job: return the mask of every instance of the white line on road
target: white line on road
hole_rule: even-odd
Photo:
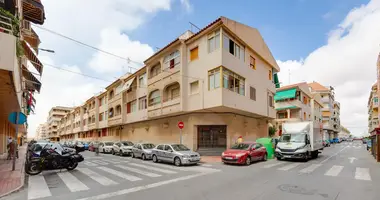
[[[287,171],[296,167],[302,164],[300,163],[294,163],[286,165],[284,167],[278,168],[278,170]]]
[[[101,165],[108,165],[108,163],[101,160],[94,160],[91,162]]]
[[[118,183],[112,180],[97,173],[87,168],[77,168],[77,170],[86,175],[95,181],[105,186],[114,185],[118,184]]]
[[[369,173],[369,169],[367,168],[361,168],[357,167],[356,170],[355,175],[355,179],[360,180],[372,181],[371,180],[371,178]]]
[[[272,168],[272,167],[280,165],[284,163],[285,162],[276,162],[278,163],[268,164],[262,167],[265,168]]]
[[[52,196],[50,191],[44,178],[45,177],[41,175],[38,175],[34,176],[29,176],[28,185],[28,198],[29,200],[34,199],[47,197]]]
[[[99,165],[88,161],[84,161],[83,164],[88,166],[95,167],[93,166],[97,166]]]
[[[350,146],[347,146],[343,148],[334,154],[330,156],[324,160],[319,163],[320,164],[322,164],[327,161],[331,158],[337,155],[341,152],[348,147]]]
[[[208,164],[198,164],[201,166],[208,167],[212,167],[212,165]]]
[[[311,165],[301,170],[300,169],[300,173],[310,173],[314,171],[316,169],[322,165],[320,164],[311,164]]]
[[[344,166],[335,165],[331,167],[324,175],[329,176],[336,176],[342,171],[343,167]]]
[[[57,173],[57,174],[65,184],[71,192],[75,192],[79,191],[88,190],[89,188],[74,176],[69,172],[60,172],[62,173]]]
[[[136,187],[122,190],[114,192],[103,194],[96,196],[79,199],[76,200],[93,200],[108,199],[112,197],[123,195],[149,189],[161,186],[166,185],[177,182],[187,180],[198,177],[203,176],[209,174],[207,173],[201,173],[197,174],[186,176],[168,180],[155,183]]]
[[[120,168],[126,170],[136,173],[151,177],[160,177],[161,175],[145,171],[134,168],[121,165],[115,165],[115,166]]]
[[[146,166],[141,164],[131,163],[129,164],[131,165],[143,168],[148,169],[155,171],[156,171],[168,174],[173,174],[177,173],[177,172],[164,169],[162,169],[154,167]]]
[[[131,181],[135,181],[142,180],[141,178],[120,172],[116,170],[106,167],[98,167],[98,169],[100,169],[114,175],[125,179]]]

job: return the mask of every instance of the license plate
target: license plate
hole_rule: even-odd
[[[284,155],[284,158],[290,158],[292,157],[288,155]]]
[[[191,159],[191,161],[197,161],[201,160],[197,158],[195,159]]]
[[[225,157],[225,159],[230,160],[233,158],[231,157]]]

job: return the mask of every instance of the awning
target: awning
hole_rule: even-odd
[[[277,111],[289,109],[294,109],[299,107],[293,105],[291,106],[282,107],[278,108],[275,108]]]
[[[38,49],[40,42],[39,36],[37,35],[35,31],[31,28],[30,32],[29,30],[27,30],[23,29],[22,33],[25,41],[32,47],[37,54],[38,54]]]
[[[279,82],[278,75],[276,72],[274,75],[274,80],[275,86],[276,88],[280,88],[280,83]]]
[[[132,84],[135,79],[135,77],[133,77],[133,78],[124,83],[122,90],[122,91],[127,90],[129,90]]]
[[[292,88],[294,89],[285,90],[277,92],[276,93],[274,97],[274,99],[275,101],[280,100],[288,99],[293,98],[295,98],[296,94],[296,88]]]
[[[22,6],[24,19],[25,19],[34,23],[42,25],[44,23],[45,17],[44,6],[42,5],[40,0],[22,0]]]
[[[42,75],[43,67],[42,63],[39,60],[35,54],[34,54],[26,43],[27,42],[23,41],[22,44],[25,54],[25,55],[31,62],[36,69],[39,73],[41,75]]]
[[[26,80],[26,89],[30,91],[35,91],[36,89],[39,93],[41,88],[41,82],[26,68],[23,64],[22,71],[23,76]]]

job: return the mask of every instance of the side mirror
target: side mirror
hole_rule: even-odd
[[[253,148],[252,146],[250,150],[252,151],[255,150],[254,146]]]
[[[169,149],[168,152],[173,152],[173,150],[171,149]]]

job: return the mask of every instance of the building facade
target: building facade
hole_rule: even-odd
[[[378,110],[379,108],[378,91],[378,87],[376,82],[372,87],[371,90],[368,101],[368,106],[367,104],[368,110],[368,133],[371,133],[375,128],[379,127],[379,114]]]
[[[180,130],[177,125],[181,120],[185,125],[182,131],[182,142],[189,147],[197,151],[219,150],[230,147],[240,135],[247,140],[254,140],[268,135],[268,121],[274,119],[276,115],[273,98],[275,93],[275,87],[278,82],[277,74],[280,70],[270,51],[257,29],[245,25],[224,17],[220,17],[197,33],[187,31],[145,61],[145,66],[133,74],[127,74],[115,81],[107,87],[105,92],[91,98],[82,107],[86,107],[86,112],[82,112],[83,120],[87,119],[86,123],[81,123],[81,132],[70,131],[62,132],[61,138],[68,140],[105,140],[109,141],[124,140],[130,140],[134,142],[147,141],[155,143],[168,142],[180,142]],[[60,122],[67,121],[67,115]]]
[[[39,140],[43,140],[48,138],[47,135],[48,137],[47,130],[47,124],[40,124],[37,128],[36,132],[35,137],[34,139]]]
[[[18,143],[22,144],[24,139],[26,139],[27,123],[18,126],[18,132],[16,133],[16,127],[8,121],[8,115],[13,112],[21,112],[28,116],[33,110],[36,102],[33,97],[35,92],[40,92],[41,84],[39,80],[35,75],[42,76],[43,66],[37,57],[38,53],[38,47],[40,43],[39,37],[31,27],[31,23],[42,25],[45,19],[43,6],[39,0],[33,2],[25,0],[18,0],[10,1],[0,1],[0,93],[0,158],[6,154],[8,137],[17,138]]]
[[[50,109],[49,114],[47,121],[47,137],[52,141],[59,141],[59,133],[58,135],[59,130],[60,122],[63,117],[67,115],[65,114],[71,114],[73,110],[73,108],[65,107],[61,106],[57,106]]]
[[[278,136],[281,136],[282,132],[282,124],[286,122],[313,121],[315,125],[320,127],[322,124],[322,117],[321,110],[322,106],[321,101],[319,94],[313,94],[310,92],[307,82],[284,86],[277,89],[274,99],[275,100],[276,118],[272,124],[276,126]]]

